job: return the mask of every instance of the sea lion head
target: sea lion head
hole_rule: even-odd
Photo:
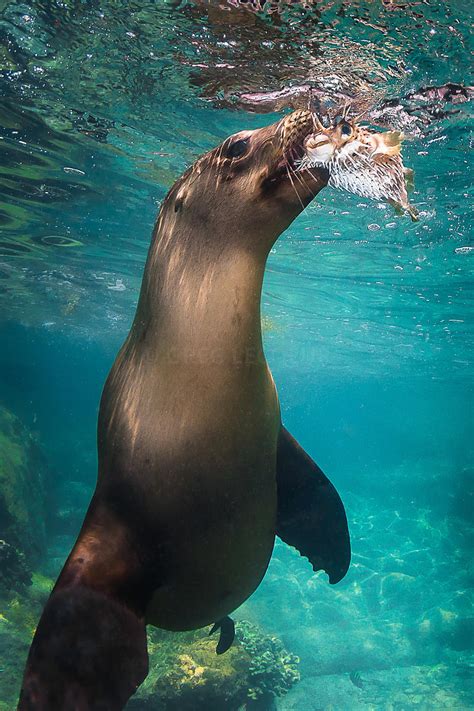
[[[163,206],[160,223],[168,234],[176,229],[193,234],[193,239],[205,239],[207,244],[213,240],[239,240],[240,245],[247,240],[260,243],[268,248],[325,185],[329,178],[327,170],[321,166],[302,172],[296,172],[295,168],[304,154],[303,140],[314,130],[314,118],[312,112],[300,110],[267,127],[241,131],[227,138],[223,143],[200,158],[177,182],[170,191]]]

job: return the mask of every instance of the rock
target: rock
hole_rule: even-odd
[[[422,593],[419,588],[418,582],[416,578],[399,572],[392,572],[383,576],[381,583],[381,588],[380,592],[382,603],[382,607],[387,609],[405,609],[410,610],[418,605],[418,599]]]
[[[244,650],[238,646],[234,646],[223,655],[218,657],[215,651],[215,640],[203,637],[201,633],[190,638],[186,634],[187,644],[182,639],[151,632],[149,641],[150,659],[150,668],[149,675],[129,705],[131,709],[143,711],[159,708],[168,711],[196,711],[205,709],[210,711],[224,708],[235,711],[245,702],[247,695],[247,682],[250,660]]]
[[[46,463],[38,444],[30,432],[15,415],[0,406],[0,537],[24,554],[29,563],[38,561],[43,556],[46,546],[45,520],[46,516],[46,489],[45,482],[47,470]]]
[[[412,666],[364,672],[360,674],[360,686],[355,686],[351,681],[351,675],[347,674],[319,676],[305,679],[283,699],[277,701],[277,711],[382,711],[404,711],[410,709],[418,709],[422,711],[457,709],[462,710],[472,709],[472,689],[465,683],[457,678],[451,666],[441,664],[437,665]]]
[[[0,711],[11,711],[16,707],[28,651],[39,617],[52,587],[53,581],[37,574],[33,573],[30,578],[30,584],[23,587],[21,591],[8,591],[0,587]]]
[[[31,585],[31,572],[25,561],[25,556],[3,540],[0,540],[0,595],[5,596],[14,591],[22,591],[25,586]]]
[[[418,633],[420,640],[420,644],[425,646],[430,645],[436,647],[440,644],[444,647],[458,652],[473,651],[474,647],[474,617],[466,615],[460,615],[458,610],[440,608],[440,607],[430,609],[418,624]]]
[[[19,632],[14,625],[7,623],[1,613],[0,620],[0,657],[1,661],[0,682],[0,711],[12,711],[16,706],[21,685],[24,666],[31,640],[28,636]]]
[[[241,708],[250,711],[271,711],[275,696],[283,696],[299,679],[297,667],[298,659],[287,651],[277,638],[264,635],[255,625],[245,622],[237,624],[236,641],[224,655],[216,655],[216,638],[208,636],[207,630],[182,633],[171,633],[155,629],[149,629],[148,642],[150,665],[149,675],[127,706],[128,711],[209,711],[236,711]],[[24,593],[0,599],[0,711],[10,711],[15,708],[29,646],[41,611],[52,587],[52,580],[33,573],[31,586]]]
[[[236,711],[241,708],[268,711],[273,707],[274,697],[283,695],[300,679],[297,667],[298,659],[287,651],[277,638],[265,636],[256,626],[247,622],[237,623],[236,641],[224,655],[216,656],[216,639],[208,637],[205,631],[174,634],[158,630],[150,630],[149,637],[150,672],[147,678],[126,707],[132,711],[150,711],[159,708],[163,711]]]

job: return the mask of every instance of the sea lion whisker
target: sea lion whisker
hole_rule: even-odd
[[[217,181],[219,184],[222,171],[222,156],[224,145],[223,143],[219,148],[219,149],[215,154],[215,160],[213,163],[213,167],[217,165]]]
[[[368,113],[369,109],[365,109],[360,113],[356,115],[353,119],[354,124],[358,124]]]
[[[300,185],[304,188],[309,188],[308,184],[307,184],[302,175],[299,171],[295,171],[292,167],[293,166],[289,165],[289,169],[294,179],[297,180]]]
[[[307,167],[303,167],[303,169],[300,173],[301,178],[305,187],[312,193],[313,191],[312,189],[304,179],[304,171],[306,171],[307,172],[309,176],[313,177],[309,168]]]
[[[224,169],[223,155],[226,144],[225,142],[220,146],[216,155],[216,159],[215,164],[217,168],[217,182],[218,186],[221,183]]]
[[[291,175],[290,166],[286,163],[286,168],[289,179],[296,195],[303,209],[305,208],[305,206],[297,190],[292,177]]]
[[[324,127],[319,118],[315,113],[312,113],[312,119],[314,128],[318,131],[324,131]]]
[[[310,190],[310,188],[308,184],[304,178],[302,171],[297,171],[293,168],[291,164],[287,163],[287,167],[289,166],[291,173],[296,180],[306,189]]]

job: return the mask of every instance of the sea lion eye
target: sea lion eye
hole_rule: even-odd
[[[352,130],[351,126],[347,123],[343,123],[341,127],[341,135],[347,137],[351,135],[352,131]]]
[[[248,145],[248,139],[241,139],[236,141],[230,145],[227,151],[226,156],[230,158],[237,158],[243,155],[247,151]]]

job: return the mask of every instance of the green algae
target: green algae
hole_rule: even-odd
[[[0,711],[12,711],[16,706],[27,655],[41,612],[53,586],[52,580],[38,573],[33,573],[30,586],[24,588],[22,592],[15,591],[11,592],[3,590],[0,596],[0,665],[2,669],[0,676]]]
[[[207,629],[175,634],[152,628],[148,632],[148,643],[150,670],[147,678],[126,707],[132,711],[151,711],[159,707],[162,711],[234,711],[240,709],[271,709],[274,696],[283,696],[299,679],[298,658],[287,651],[277,637],[265,635],[256,625],[244,621],[238,623],[236,641],[224,655],[216,655],[216,639],[208,636]],[[0,711],[11,711],[16,705],[27,655],[41,612],[53,586],[53,580],[38,573],[33,573],[31,585],[21,592],[4,593],[0,598],[0,658],[3,671],[0,675]]]
[[[150,661],[149,675],[127,707],[136,711],[146,711],[158,708],[168,711],[234,711],[238,709],[271,709],[275,696],[283,696],[299,679],[298,658],[286,650],[280,640],[273,636],[265,635],[259,627],[243,620],[237,624],[236,639],[231,648],[223,655],[216,655],[216,639],[208,637],[206,630],[175,634],[153,629],[149,631],[148,642]]]
[[[29,431],[13,413],[0,406],[0,537],[20,550],[26,557],[28,561],[37,562],[45,552],[46,542],[46,484],[47,470],[46,463],[36,440]]]

